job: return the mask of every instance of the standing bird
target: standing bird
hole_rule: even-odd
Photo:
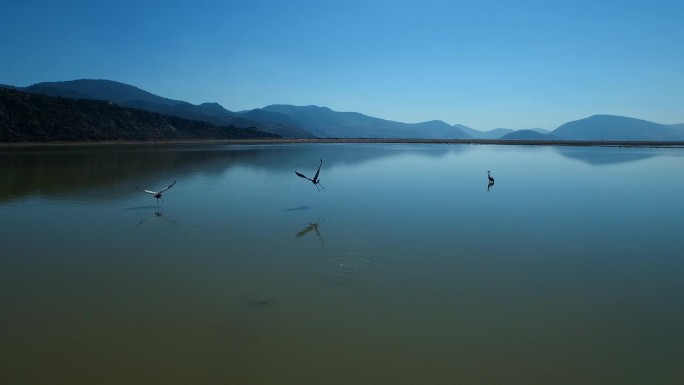
[[[490,176],[490,171],[486,171],[488,172],[488,178],[487,193],[489,193],[490,189],[494,184],[494,178]]]
[[[320,159],[320,163],[317,171],[313,179],[309,178],[302,174],[296,171],[295,170],[296,175],[300,177],[311,181],[316,187],[319,192],[321,190],[317,188],[319,186],[324,189],[326,189],[320,184],[320,180],[318,178],[322,164],[322,159]]]
[[[159,205],[159,199],[161,199],[163,193],[175,185],[176,181],[174,180],[172,184],[165,188],[157,192],[148,190],[141,189],[137,186],[135,186],[135,188],[143,192],[153,195],[157,200],[157,201]]]

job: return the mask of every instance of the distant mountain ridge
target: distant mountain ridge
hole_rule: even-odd
[[[393,121],[372,117],[356,112],[337,112],[325,107],[314,106],[271,105],[260,109],[264,111],[282,114],[290,117],[318,137],[337,138],[421,138],[444,139],[470,139],[470,136],[458,128],[438,120],[412,124]]]
[[[219,126],[206,122],[189,120],[173,116],[168,116],[148,111],[123,107],[110,102],[90,99],[78,99],[50,96],[0,87],[0,142],[97,141],[120,140],[225,139],[260,138],[269,138],[275,135],[254,130],[232,126]]]
[[[196,105],[183,101],[161,97],[133,86],[110,80],[79,79],[70,81],[38,83],[27,87],[0,86],[35,93],[74,99],[86,99],[110,101],[119,105],[216,125],[249,128],[290,138],[363,138],[446,139],[487,139],[550,140],[555,137],[559,140],[618,140],[623,141],[636,140],[661,141],[684,140],[684,124],[665,125],[633,118],[607,115],[596,115],[564,124],[552,131],[536,128],[528,130],[516,130],[501,128],[488,131],[480,131],[460,124],[450,125],[440,120],[417,123],[405,123],[372,117],[356,112],[338,112],[326,107],[276,104],[241,112],[233,112],[214,102]],[[543,136],[536,135],[535,131]]]
[[[244,128],[252,128],[286,137],[313,137],[308,132],[298,127],[292,126],[278,122],[264,123],[251,120],[224,108],[219,103],[205,103],[196,105],[183,101],[170,99],[158,96],[130,85],[110,80],[94,79],[82,79],[69,81],[38,83],[30,86],[18,89],[34,93],[78,99],[88,99],[110,101],[125,107],[136,108],[171,116],[211,123],[220,126],[234,126]]]
[[[596,141],[605,140],[646,141],[663,141],[684,140],[684,125],[681,124],[671,125],[660,124],[644,120],[626,117],[609,115],[594,115],[590,117],[566,123],[565,123],[550,133],[565,140],[592,140]]]
[[[459,124],[453,126],[460,129],[475,139],[498,139],[505,135],[515,131],[511,129],[498,128],[488,131],[481,131]]]
[[[137,101],[156,104],[172,106],[180,104],[190,104],[179,100],[174,100],[158,96],[130,85],[110,80],[99,80],[82,79],[78,80],[55,82],[44,82],[35,84],[24,88],[25,91],[37,93],[42,93],[51,96],[62,96],[66,92],[72,92],[75,97],[92,99],[112,101],[118,104],[127,101]]]

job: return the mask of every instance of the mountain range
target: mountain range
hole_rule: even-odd
[[[230,126],[218,126],[207,122],[164,115],[146,110],[123,107],[111,102],[99,100],[56,97],[5,88],[0,88],[0,142],[30,142],[138,140],[142,141],[180,139],[192,139],[196,140],[219,139],[271,138],[275,135],[253,129]]]
[[[246,128],[252,128],[286,137],[312,137],[306,131],[289,124],[286,116],[270,119],[270,121],[258,122],[240,114],[227,110],[217,103],[205,103],[196,105],[183,101],[170,99],[158,96],[130,85],[109,80],[98,80],[83,79],[70,81],[38,83],[30,86],[21,88],[17,87],[12,88],[28,92],[60,97],[79,99],[88,99],[110,101],[124,107],[134,108],[186,119],[207,122],[219,126],[232,126]]]
[[[183,101],[164,98],[130,85],[109,80],[82,79],[70,81],[38,83],[27,87],[0,86],[30,93],[72,99],[105,101],[123,107],[152,112],[162,115],[209,123],[215,126],[231,126],[235,128],[248,128],[262,132],[288,138],[355,138],[452,139],[550,140],[620,140],[675,141],[684,140],[684,124],[667,125],[621,116],[597,115],[564,124],[550,132],[542,129],[516,130],[501,128],[489,131],[481,131],[459,124],[451,125],[439,120],[416,123],[405,123],[377,118],[354,112],[338,112],[326,107],[314,106],[271,105],[247,111],[233,112],[216,103],[204,103],[196,105]]]
[[[606,115],[595,115],[588,118],[566,123],[562,125],[552,132],[554,135],[564,139],[573,140],[615,140],[638,141],[651,140],[672,141],[684,139],[684,124],[665,125],[644,120],[626,117]]]

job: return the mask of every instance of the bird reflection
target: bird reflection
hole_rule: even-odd
[[[322,222],[319,217],[316,222],[312,223],[310,223],[297,233],[296,236],[298,238],[302,237],[308,233],[314,230],[321,243],[322,245],[323,241],[323,240],[319,231],[319,227],[325,220],[324,218]]]
[[[122,208],[121,210],[125,211],[136,210],[146,210],[153,209],[158,210],[161,208],[158,206],[152,205],[148,205],[146,206],[138,206],[134,207]]]
[[[487,189],[488,194],[489,192],[491,187],[494,186],[494,182],[493,181],[489,181],[491,182],[488,182]]]
[[[154,215],[139,221],[136,226],[140,226],[147,223],[153,222],[165,221],[163,222],[169,223],[176,224],[176,221],[165,216],[162,211],[158,206],[154,212]]]

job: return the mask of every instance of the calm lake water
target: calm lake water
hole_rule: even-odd
[[[683,384],[684,308],[684,149],[357,144],[256,145],[0,149],[0,384]],[[311,177],[322,158],[321,189],[294,174],[295,169]],[[177,184],[163,195],[163,203],[133,188],[161,189],[176,180]],[[487,170],[491,170],[497,184],[487,188]]]

